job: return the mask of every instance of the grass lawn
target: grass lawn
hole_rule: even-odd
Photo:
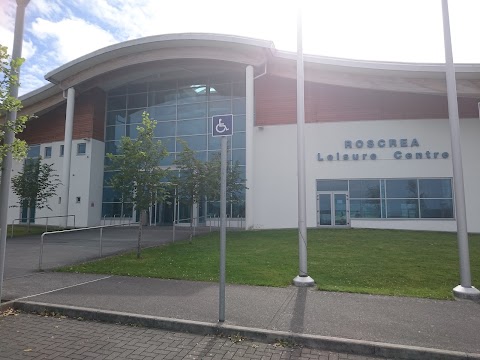
[[[441,299],[452,299],[452,289],[459,284],[459,270],[456,234],[450,233],[385,230],[350,229],[313,229],[308,231],[308,271],[320,290],[421,297]],[[141,260],[136,259],[135,252],[61,269],[61,271],[95,273],[204,281],[218,281],[219,265],[219,233],[212,233],[194,239],[192,243],[180,242],[161,247],[143,250]],[[298,239],[296,230],[267,230],[261,231],[231,232],[227,233],[227,283],[272,286],[289,286],[298,272]],[[480,233],[469,236],[473,285],[480,283]]]
[[[41,234],[46,231],[45,225],[39,225],[31,224],[30,226],[30,230],[28,230],[28,226],[23,224],[17,224],[17,222],[14,226],[14,231],[13,236],[16,237],[23,236],[36,235]],[[8,227],[7,238],[11,238],[11,224],[9,224]],[[52,231],[58,230],[58,227],[53,226],[49,226],[47,230]]]

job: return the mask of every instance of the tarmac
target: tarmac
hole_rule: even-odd
[[[71,317],[117,324],[127,324],[201,335],[221,334],[225,336],[239,336],[262,342],[286,342],[316,349],[374,357],[406,359],[480,359],[480,304],[468,300],[446,301],[401,297],[324,292],[311,288],[278,288],[236,285],[227,285],[225,322],[219,322],[219,287],[217,283],[170,280],[102,275],[63,273],[48,271],[58,266],[82,261],[99,256],[98,234],[92,233],[87,236],[69,235],[45,240],[43,272],[38,272],[39,236],[9,239],[7,246],[2,310],[9,307],[31,313],[53,313]],[[114,229],[103,232],[102,251],[105,256],[136,247],[136,229]],[[172,231],[168,227],[145,230],[144,246],[155,246],[172,241]],[[185,239],[188,235],[186,231],[177,231],[176,240]]]

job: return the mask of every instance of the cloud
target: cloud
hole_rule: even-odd
[[[54,0],[34,0],[29,3],[28,11],[34,13],[38,16],[46,17],[47,18],[51,18],[57,15],[64,15],[67,9],[63,6],[58,1]]]
[[[43,55],[50,57],[52,62],[58,64],[67,62],[89,53],[98,49],[118,42],[112,34],[96,25],[79,18],[66,18],[57,22],[48,20],[41,18],[37,18],[32,25],[32,30],[36,37],[45,44]]]

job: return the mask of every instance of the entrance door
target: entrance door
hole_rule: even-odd
[[[317,226],[349,226],[350,224],[349,208],[348,193],[344,192],[317,192]]]

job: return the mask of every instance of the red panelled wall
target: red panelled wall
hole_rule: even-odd
[[[440,118],[448,118],[447,96],[415,94],[353,88],[305,82],[305,121],[309,123],[324,122],[367,120],[423,119]],[[272,125],[296,123],[296,80],[270,76],[264,76],[255,81],[256,125]],[[478,117],[478,103],[480,99],[464,98],[459,98],[459,110],[461,118]]]
[[[73,139],[93,138],[104,142],[105,95],[105,92],[101,89],[95,88],[76,97],[75,102],[73,132]],[[29,144],[38,144],[64,140],[66,107],[66,103],[64,103],[42,115],[29,121],[26,128],[23,133],[18,136]]]

